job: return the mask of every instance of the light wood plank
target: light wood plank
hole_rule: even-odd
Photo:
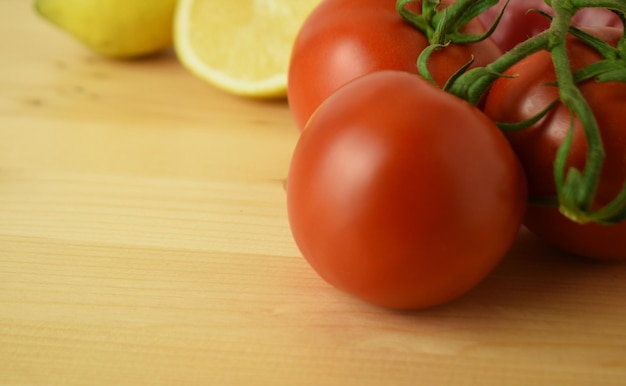
[[[316,276],[299,253],[291,237],[286,213],[284,182],[297,133],[285,101],[260,102],[233,97],[208,86],[184,70],[171,52],[155,60],[116,62],[97,57],[69,37],[37,17],[28,1],[6,0],[0,1],[0,65],[0,357],[0,385],[471,385],[623,385],[626,374],[626,265],[600,264],[564,255],[548,248],[524,230],[505,261],[478,288],[451,304],[420,312],[392,312],[369,306],[333,289]]]

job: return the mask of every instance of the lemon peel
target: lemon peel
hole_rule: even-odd
[[[173,39],[173,19],[177,0],[35,0],[35,9],[40,16],[73,36],[94,51],[106,56],[116,58],[132,58],[144,56],[159,52],[171,46]]]

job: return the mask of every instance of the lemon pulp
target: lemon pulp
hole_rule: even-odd
[[[287,73],[292,46],[300,26],[319,0],[245,0],[224,2],[212,0],[179,0],[175,19],[174,42],[176,52],[183,65],[197,75],[215,86],[235,94],[258,97],[278,97],[286,95]]]

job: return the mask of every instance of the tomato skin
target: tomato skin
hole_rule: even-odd
[[[626,179],[626,83],[616,82],[599,83],[591,79],[583,83],[580,88],[595,115],[603,140],[606,155],[594,206],[603,206],[616,196]],[[511,68],[507,73],[517,75],[513,78],[502,78],[494,83],[487,98],[484,110],[486,114],[496,121],[513,122],[527,119],[540,111],[558,96],[556,88],[547,84],[556,80],[550,56],[547,52],[539,52],[528,57]],[[526,227],[546,242],[573,254],[602,259],[626,259],[626,223],[609,226],[594,224],[581,225],[567,219],[555,208],[529,205],[524,223]],[[530,197],[554,196],[556,191],[554,183],[553,166],[557,148],[564,140],[570,125],[569,110],[560,104],[538,123],[520,132],[510,133],[507,137],[525,169],[528,181]],[[571,67],[575,70],[600,60],[599,54],[572,36],[569,41]],[[581,123],[576,120],[574,138],[567,165],[582,169],[585,164],[587,147]],[[586,30],[600,38],[615,45],[622,30],[608,27],[586,28]]]
[[[288,74],[288,101],[297,127],[301,131],[312,113],[334,90],[351,80],[368,73],[383,70],[399,70],[414,73],[418,73],[416,63],[419,55],[428,44],[426,37],[402,19],[395,8],[396,0],[324,0],[305,21],[294,44]],[[491,39],[469,46],[451,46],[433,55],[429,65],[433,78],[442,86],[452,73],[471,60],[473,54],[476,58],[475,66],[487,64],[499,57],[502,52]],[[476,33],[484,31],[482,24],[476,19],[467,26],[467,32]]]
[[[526,202],[526,190],[523,172],[504,136],[488,118],[473,106],[435,87],[416,75],[398,71],[380,71],[360,78],[339,89],[320,106],[301,135],[294,151],[287,182],[287,204],[289,220],[294,239],[304,257],[321,277],[334,286],[372,304],[390,308],[417,309],[445,303],[465,293],[482,280],[503,257],[514,240],[520,226]]]
[[[497,28],[491,36],[503,51],[507,51],[523,41],[547,29],[550,24],[549,20],[536,12],[528,12],[529,9],[538,9],[553,15],[554,11],[542,0],[510,0],[508,5]],[[580,26],[600,26],[621,27],[622,25],[617,15],[606,9],[600,8],[586,8],[579,11],[572,20],[573,24]],[[500,0],[498,5],[491,8],[478,17],[486,26],[491,26],[507,0]]]
[[[621,223],[617,225],[578,224],[568,220],[555,209],[537,206],[532,208],[528,213],[524,223],[534,234],[551,245],[559,249],[575,255],[602,260],[625,260],[626,256],[624,245],[626,234],[626,223]]]

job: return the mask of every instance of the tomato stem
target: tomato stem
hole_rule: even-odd
[[[406,6],[416,0],[396,0],[396,9],[403,19],[423,33],[427,38],[430,44],[437,45],[447,45],[451,43],[460,44],[468,44],[477,42],[486,39],[493,32],[493,28],[482,34],[471,34],[460,32],[464,27],[481,13],[498,3],[498,0],[459,0],[447,6],[443,5],[440,0],[421,0],[421,13],[417,14],[407,9]]]
[[[572,167],[565,173],[565,162],[557,161],[556,165],[561,165],[563,169],[555,168],[555,179],[565,179],[557,184],[557,192],[560,203],[560,211],[566,216],[575,221],[583,223],[590,221],[588,215],[594,200],[605,155],[598,125],[592,110],[576,83],[570,64],[566,36],[569,31],[572,18],[576,12],[569,0],[553,0],[552,5],[556,15],[552,22],[549,31],[550,35],[549,48],[554,65],[561,102],[567,107],[572,114],[572,120],[578,117],[584,130],[588,148],[586,165],[581,173]],[[561,144],[562,149],[569,150],[571,139]],[[569,152],[564,150],[558,152],[558,157],[567,158]],[[574,130],[572,124],[570,131]]]
[[[494,81],[503,76],[503,73],[515,64],[527,56],[538,51],[544,50],[548,47],[551,36],[550,31],[545,31],[521,43],[505,53],[495,61],[483,67],[478,67],[474,68],[457,78],[458,79],[454,82],[445,90],[473,104],[477,104],[491,86]]]
[[[626,219],[626,186],[610,204],[598,209],[593,208],[605,154],[599,127],[591,108],[578,86],[580,82],[593,78],[599,81],[626,81],[626,35],[623,34],[616,48],[572,26],[570,22],[579,9],[591,7],[606,8],[615,12],[626,26],[626,1],[620,0],[546,0],[557,16],[552,17],[549,29],[519,44],[488,65],[469,70],[461,69],[444,85],[444,90],[475,105],[482,99],[493,83],[515,64],[529,55],[544,50],[550,53],[554,67],[559,94],[559,101],[572,113],[569,133],[558,149],[554,165],[554,174],[559,210],[566,216],[576,222],[612,223]],[[459,32],[469,21],[498,2],[497,0],[459,0],[447,7],[441,7],[438,0],[422,0],[422,15],[414,15],[403,7],[412,0],[397,0],[397,7],[405,19],[426,34],[431,45],[418,59],[418,69],[423,76],[431,80],[427,65],[428,57],[434,50],[445,49],[446,45],[474,42],[489,36],[499,21],[500,15],[492,27],[484,35],[469,35]],[[570,64],[567,37],[569,32],[599,52],[605,59],[572,73]],[[567,161],[572,144],[575,119],[582,125],[588,148],[586,162],[582,171],[572,167],[567,168]],[[538,115],[530,120],[503,129],[519,129],[544,115]]]
[[[470,21],[474,19],[481,13],[497,4],[498,0],[458,0],[434,14],[432,21],[435,26],[443,25],[442,31],[444,42],[440,41],[441,44],[453,43],[458,44],[465,44],[477,42],[483,40],[489,36],[493,30],[487,32],[482,34],[468,34],[461,31]]]
[[[433,32],[431,32],[432,28],[429,22],[427,22],[426,17],[423,10],[421,14],[416,14],[410,11],[405,8],[407,4],[414,0],[396,0],[396,11],[401,15],[404,20],[423,33],[427,36]]]
[[[626,62],[620,58],[626,56],[618,45],[617,49],[571,26],[571,21],[579,8],[593,6],[604,7],[616,10],[622,17],[626,14],[622,10],[626,5],[607,0],[601,1],[553,0],[551,5],[556,15],[551,22],[550,28],[540,34],[521,43],[487,66],[473,69],[458,77],[446,90],[474,104],[478,103],[494,81],[500,77],[505,71],[528,55],[543,50],[549,51],[553,62],[559,89],[559,100],[571,113],[572,122],[569,134],[558,150],[554,166],[554,175],[560,212],[569,218],[580,223],[592,222],[607,223],[623,220],[626,216],[626,187],[611,203],[595,211],[593,206],[605,156],[600,130],[592,110],[577,85],[581,81],[593,77],[603,80],[626,80]],[[571,32],[597,50],[606,59],[572,74],[567,43],[567,35]],[[585,166],[582,171],[573,167],[567,168],[567,160],[573,139],[574,119],[580,120],[588,147]],[[625,39],[623,35],[620,42],[626,48]]]

